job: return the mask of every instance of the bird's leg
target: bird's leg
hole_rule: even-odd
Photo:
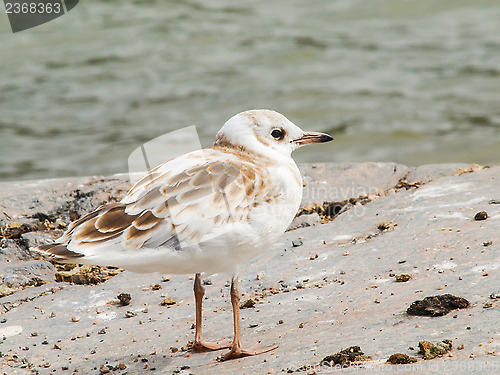
[[[268,352],[277,348],[279,345],[264,346],[259,343],[253,345],[247,348],[242,348],[241,341],[240,318],[239,310],[240,308],[240,295],[237,276],[232,277],[231,290],[231,302],[233,310],[234,328],[234,339],[229,352],[224,354],[221,358],[222,360],[226,360],[248,356],[256,355]]]
[[[194,343],[192,349],[199,352],[208,351],[221,350],[219,349],[229,348],[231,345],[231,341],[227,339],[212,342],[203,340],[202,337],[202,303],[205,292],[205,288],[202,286],[199,272],[195,276],[194,289],[196,312],[195,337]]]

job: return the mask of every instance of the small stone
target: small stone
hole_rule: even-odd
[[[300,323],[298,327],[299,328],[303,328],[304,327],[304,323]]]
[[[399,275],[395,275],[396,282],[405,282],[409,281],[412,277],[412,275],[410,274],[397,274]]]
[[[97,333],[100,334],[106,334],[106,332],[105,328],[103,328]]]
[[[118,365],[118,369],[123,371],[124,370],[128,367],[123,363],[121,361]]]
[[[162,289],[161,285],[160,284],[156,284],[152,286],[152,290],[154,291]]]
[[[264,278],[265,274],[265,272],[263,271],[261,271],[257,274],[256,279],[258,280],[262,280]]]
[[[251,298],[244,301],[244,302],[240,304],[240,309],[251,308],[255,307],[256,301],[253,299]]]
[[[452,349],[452,340],[446,339],[440,342],[435,345],[427,341],[419,341],[419,354],[421,354],[425,360],[429,360],[437,357],[441,357]]]
[[[165,298],[167,299],[162,300],[160,304],[162,306],[172,306],[177,304],[178,303],[174,300],[169,298]]]
[[[479,211],[474,217],[474,220],[478,221],[482,221],[488,219],[489,216],[488,216],[487,212],[483,211]]]
[[[396,222],[390,221],[382,221],[382,222],[378,224],[377,229],[379,229],[379,231],[389,231],[394,230],[394,228],[398,225]]]
[[[320,365],[330,366],[331,369],[336,365],[340,366],[340,368],[344,368],[349,366],[353,363],[360,362],[364,362],[369,360],[372,358],[369,356],[365,356],[361,350],[359,346],[352,346],[337,353],[324,357],[320,363]]]
[[[117,297],[117,298],[119,301],[120,305],[125,306],[130,304],[131,300],[131,295],[128,293],[120,293]]]
[[[487,247],[493,244],[493,241],[485,241],[487,242],[483,242],[483,246],[486,247]]]
[[[298,247],[303,245],[303,242],[301,240],[297,239],[298,240],[293,240],[292,242],[292,246],[294,247]]]
[[[486,302],[483,306],[484,309],[493,307],[493,303],[491,302]]]
[[[283,320],[279,320],[278,323],[278,324],[282,324],[285,322]]]
[[[131,311],[127,311],[125,314],[126,319],[127,318],[131,318],[136,316],[136,314],[135,313]]]
[[[65,228],[67,227],[67,223],[65,223],[62,219],[58,218],[55,223],[57,226],[57,227],[61,229],[61,228]]]
[[[469,301],[461,297],[454,296],[450,294],[443,294],[445,295],[430,296],[420,300],[414,301],[407,310],[407,313],[411,315],[424,316],[433,316],[433,317],[446,315],[451,311],[457,309],[461,309],[469,307],[470,305]]]
[[[60,343],[55,343],[54,345],[54,349],[56,349],[61,350],[63,345]]]
[[[417,358],[411,357],[405,354],[401,353],[397,353],[393,354],[388,358],[387,363],[390,363],[394,365],[399,364],[406,364],[413,363],[417,362]]]
[[[79,316],[74,316],[71,318],[72,322],[79,322],[81,319],[81,317]]]

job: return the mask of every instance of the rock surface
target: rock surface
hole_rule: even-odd
[[[241,310],[244,343],[251,344],[260,339],[263,344],[280,343],[279,348],[268,354],[220,363],[215,360],[220,353],[191,353],[185,350],[194,333],[194,301],[191,275],[145,275],[115,271],[106,282],[96,285],[80,285],[55,281],[55,266],[30,252],[29,247],[57,238],[71,220],[106,202],[119,200],[129,188],[127,176],[75,178],[0,184],[0,286],[17,292],[0,298],[0,371],[6,374],[57,373],[114,374],[174,373],[183,374],[256,374],[297,372],[308,373],[334,371],[320,366],[322,358],[358,345],[369,359],[363,366],[378,371],[395,371],[386,360],[395,353],[417,357],[419,362],[399,366],[397,373],[482,374],[500,372],[500,299],[491,297],[498,293],[500,258],[500,167],[483,168],[469,165],[431,165],[415,168],[389,163],[301,165],[305,187],[302,207],[329,202],[340,210],[300,215],[278,243],[265,254],[242,267],[240,273],[242,301],[253,299],[255,306]],[[227,275],[213,275],[205,282],[207,293],[204,303],[204,336],[212,339],[232,336],[232,326]],[[467,299],[472,305],[440,317],[410,316],[405,311],[416,300],[447,293]],[[438,342],[446,339],[453,340],[453,349],[443,357],[424,361],[417,351],[420,341]],[[116,297],[122,293],[130,293],[130,303],[123,307]],[[407,282],[397,282],[394,275],[411,274]],[[486,220],[476,221],[475,214],[484,211],[489,215]],[[358,369],[349,366],[337,372],[354,373]],[[167,298],[175,303],[162,304]]]

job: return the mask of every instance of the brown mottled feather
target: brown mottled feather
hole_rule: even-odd
[[[141,198],[136,202],[137,205],[144,208],[151,207],[153,204],[158,203],[165,199],[165,197],[161,190],[163,190],[161,188],[157,187],[149,191]]]
[[[162,218],[159,218],[154,215],[151,211],[145,211],[141,216],[133,221],[133,225],[137,228],[143,230],[148,229],[152,227],[159,222],[163,220]]]
[[[124,205],[120,206],[117,206],[110,209],[106,212],[98,217],[95,223],[95,227],[98,231],[103,233],[112,232],[128,227],[137,217],[137,215],[129,215],[125,213],[125,206]]]
[[[42,245],[38,246],[38,250],[39,250],[46,254],[57,257],[61,258],[65,258],[69,259],[74,258],[79,258],[84,256],[85,255],[79,253],[68,250],[68,248],[64,245],[57,243],[53,243],[55,244],[46,245]]]
[[[203,169],[198,172],[191,181],[192,185],[195,187],[210,185],[212,180],[212,177],[208,169]]]

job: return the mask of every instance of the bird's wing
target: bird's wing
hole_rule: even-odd
[[[212,149],[206,149],[188,154],[171,160],[152,170],[134,185],[121,202],[104,205],[95,211],[72,223],[62,237],[58,241],[60,248],[42,249],[57,255],[68,256],[68,251],[76,256],[90,256],[111,246],[115,250],[133,250],[163,248],[180,250],[184,247],[201,242],[213,233],[217,229],[229,223],[245,221],[253,208],[280,197],[279,185],[271,182],[275,179],[267,173],[265,168],[257,168],[250,160],[244,161],[231,154]]]

